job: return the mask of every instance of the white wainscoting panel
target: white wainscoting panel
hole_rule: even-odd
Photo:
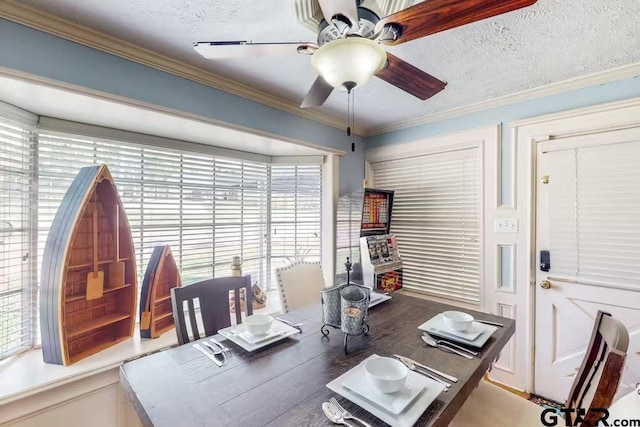
[[[10,427],[141,427],[142,425],[119,383],[118,374],[118,367],[102,372],[38,392],[24,398],[2,405],[0,412],[0,425]]]

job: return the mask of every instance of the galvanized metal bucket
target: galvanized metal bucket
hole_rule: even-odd
[[[348,335],[361,335],[364,331],[364,323],[367,319],[369,298],[370,298],[367,288],[355,285],[347,285],[340,290],[341,318],[341,330]]]
[[[323,324],[339,328],[341,324],[341,301],[340,292],[344,285],[337,285],[321,290],[321,298],[323,314]]]

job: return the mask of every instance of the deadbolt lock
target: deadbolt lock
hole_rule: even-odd
[[[541,183],[544,184],[548,184],[549,182],[549,176],[547,175],[545,175],[541,177]]]
[[[550,289],[551,287],[551,282],[547,280],[542,280],[540,284],[540,287],[544,289]]]

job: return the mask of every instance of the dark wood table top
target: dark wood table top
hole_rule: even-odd
[[[326,384],[353,367],[372,354],[384,356],[400,354],[457,377],[459,381],[434,401],[417,422],[422,426],[447,426],[516,330],[514,320],[466,310],[480,319],[496,321],[505,324],[494,333],[477,357],[471,360],[427,346],[420,338],[419,325],[439,313],[454,307],[396,293],[392,299],[370,309],[369,316],[370,332],[368,336],[350,337],[349,342],[349,355],[344,355],[342,331],[332,329],[328,340],[321,335],[322,318],[320,305],[289,313],[281,317],[304,323],[302,333],[251,354],[229,341],[223,341],[234,352],[223,367],[218,367],[209,359],[188,344],[125,363],[120,369],[120,381],[144,425],[160,427],[193,426],[328,426],[333,424],[323,415],[320,405],[334,395],[349,411],[375,425],[387,425],[372,415],[326,388]]]

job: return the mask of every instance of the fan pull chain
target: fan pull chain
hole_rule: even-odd
[[[351,136],[352,140],[351,148],[352,152],[355,152],[355,92],[353,91],[352,90],[351,113],[351,127],[353,128],[354,132],[351,132]]]
[[[347,136],[351,136],[351,109],[350,105],[351,99],[351,88],[348,88],[347,93],[347,102],[348,100],[347,109]]]
[[[351,146],[351,151],[354,152],[355,150],[355,134],[352,130],[352,128],[355,128],[355,114],[354,110],[355,98],[352,88],[348,88],[347,93],[347,98],[348,102],[347,109],[347,136],[351,136],[352,143]]]

